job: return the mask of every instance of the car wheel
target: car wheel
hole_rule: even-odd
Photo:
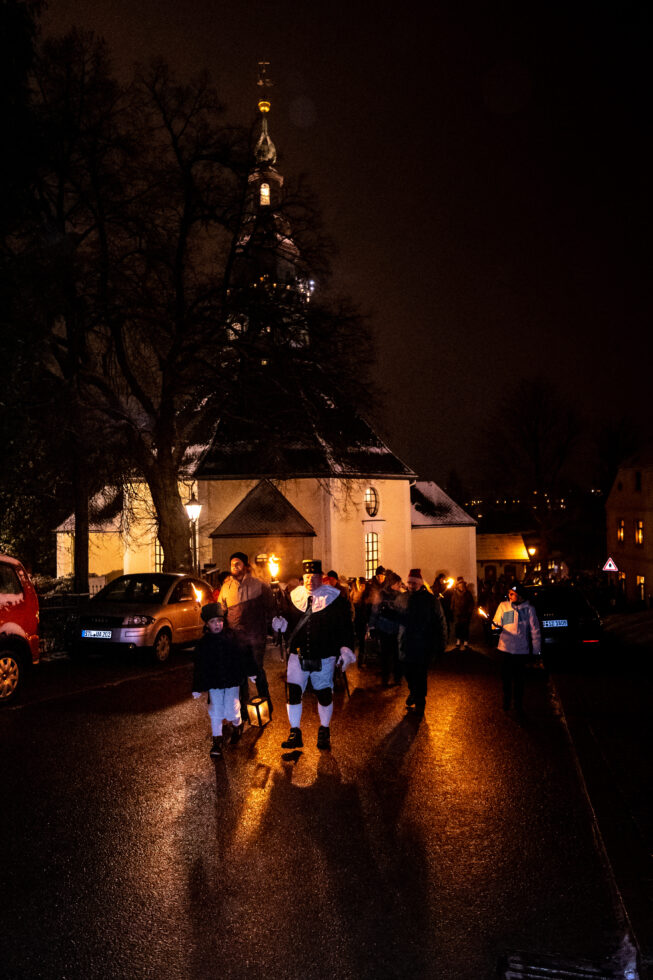
[[[154,655],[157,662],[162,663],[168,660],[172,650],[172,641],[170,632],[166,627],[158,632],[154,641],[153,648]]]
[[[15,700],[22,685],[24,670],[23,664],[20,658],[12,649],[0,649],[0,704],[6,704]]]

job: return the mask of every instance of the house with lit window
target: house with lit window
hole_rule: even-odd
[[[503,578],[514,581],[523,579],[531,559],[521,533],[478,533],[476,540],[476,558],[478,579],[489,586],[494,586],[498,579]]]
[[[650,605],[650,597],[653,593],[653,445],[630,459],[620,467],[606,502],[606,523],[608,552],[618,570],[611,574],[616,577],[628,602],[645,602]]]
[[[304,558],[321,558],[325,570],[333,568],[342,576],[372,576],[380,563],[406,578],[411,567],[420,566],[427,583],[440,571],[475,583],[475,522],[434,483],[417,483],[417,474],[390,449],[353,405],[329,397],[321,388],[318,370],[311,386],[316,425],[293,432],[294,405],[274,445],[255,423],[243,418],[222,417],[204,447],[193,447],[185,474],[183,498],[196,497],[201,509],[191,528],[195,563],[205,574],[228,568],[231,553],[243,550],[263,570],[272,555],[278,560],[280,581],[301,574]],[[229,331],[263,352],[283,342],[295,350],[310,346],[305,311],[315,288],[303,264],[282,206],[283,177],[276,168],[277,153],[268,129],[269,100],[259,99],[260,128],[255,147],[242,220],[238,232],[229,284],[231,307]],[[162,559],[148,487],[134,484],[122,512],[99,517],[91,525],[90,570],[97,575],[160,569]],[[58,529],[58,575],[71,573],[74,528],[71,518]],[[278,327],[251,319],[252,299],[262,297],[282,314],[283,340],[269,333]],[[267,95],[264,67],[259,82]],[[329,433],[339,435],[337,448],[330,440]]]

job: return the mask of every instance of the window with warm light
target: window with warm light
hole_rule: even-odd
[[[625,519],[619,519],[617,523],[617,542],[624,542],[625,534]]]
[[[643,545],[643,527],[644,523],[643,520],[635,520],[635,541],[636,545]]]
[[[636,575],[636,585],[639,599],[644,601],[646,597],[645,590],[645,577],[641,575]]]
[[[375,532],[369,532],[365,534],[365,555],[366,577],[370,578],[374,575],[379,564],[379,547],[378,534]]]
[[[367,513],[371,518],[377,515],[379,508],[379,497],[376,489],[372,487],[368,487],[365,492],[365,508]]]
[[[163,558],[164,560],[163,550],[160,542],[157,537],[154,544],[154,571],[158,573],[163,571]]]
[[[260,206],[270,206],[270,185],[266,183],[262,183],[260,186]]]

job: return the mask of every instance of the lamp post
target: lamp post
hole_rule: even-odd
[[[198,501],[193,494],[189,500],[185,505],[185,507],[191,527],[193,570],[195,574],[199,575],[198,558],[198,522],[202,506]]]

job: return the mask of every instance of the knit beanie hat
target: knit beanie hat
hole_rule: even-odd
[[[237,559],[241,561],[245,566],[249,565],[248,555],[241,551],[237,551],[232,554],[229,560],[231,564],[232,559]]]
[[[407,578],[407,582],[414,582],[423,585],[423,579],[420,568],[414,568],[410,570]]]

